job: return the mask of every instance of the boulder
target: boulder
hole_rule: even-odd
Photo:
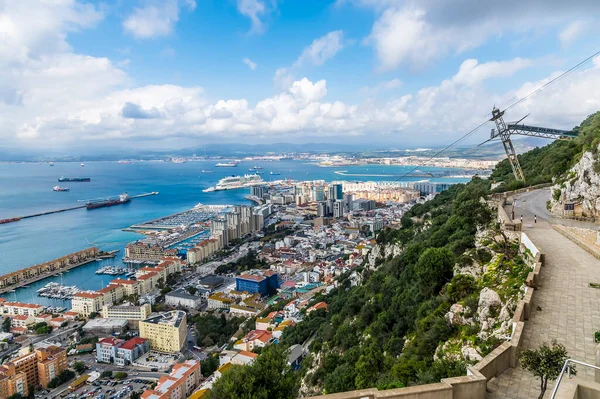
[[[478,311],[479,319],[483,325],[483,321],[489,317],[491,307],[492,308],[500,308],[502,305],[500,297],[495,291],[487,287],[486,287],[481,290],[479,298],[478,307]]]
[[[463,357],[466,361],[470,361],[477,362],[481,360],[482,356],[478,353],[476,349],[468,345],[461,348],[461,352]]]

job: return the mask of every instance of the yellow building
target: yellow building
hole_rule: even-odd
[[[38,304],[34,304],[15,302],[4,302],[2,305],[2,312],[11,315],[30,315],[35,317],[44,312],[44,306]]]
[[[186,314],[184,311],[177,310],[160,314],[139,322],[139,329],[140,337],[148,339],[150,344],[151,349],[163,352],[172,353],[179,352],[186,342],[187,329]]]
[[[16,372],[16,366],[12,363],[9,362],[0,366],[0,398],[7,398],[18,393],[24,396],[28,395],[28,390],[27,377],[26,373],[20,371]]]
[[[68,368],[67,354],[65,349],[54,346],[50,346],[47,348],[36,349],[38,375],[39,383],[43,388],[46,388],[51,380],[59,375],[60,373]]]
[[[118,285],[123,287],[125,296],[136,295],[142,295],[146,293],[144,290],[144,283],[140,281],[136,280],[119,279],[115,279],[110,282],[111,285]]]
[[[89,317],[92,312],[100,312],[104,304],[104,294],[97,292],[81,292],[74,295],[72,299],[72,310],[76,312],[80,315],[85,317]]]
[[[123,319],[130,320],[144,320],[148,318],[151,313],[151,305],[146,303],[140,306],[136,306],[124,305],[116,306],[104,305],[102,311],[102,317],[105,318]]]
[[[104,298],[104,304],[111,304],[116,303],[122,299],[125,295],[125,290],[122,285],[114,284],[110,284],[96,292],[103,294]]]

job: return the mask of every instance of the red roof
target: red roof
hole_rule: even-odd
[[[124,343],[120,348],[121,349],[133,350],[137,345],[140,345],[147,341],[146,339],[138,337],[134,337]]]
[[[38,304],[34,304],[15,302],[5,302],[4,305],[6,307],[14,307],[29,308],[36,309],[44,306]]]
[[[112,284],[117,284],[121,285],[125,284],[128,285],[132,285],[136,283],[138,281],[134,280],[116,279],[109,282]]]
[[[112,337],[106,337],[101,340],[97,342],[100,344],[105,344],[114,346],[117,345],[121,344],[123,341],[123,340]]]
[[[101,293],[105,293],[110,292],[114,289],[118,287],[118,285],[116,284],[109,284],[109,285],[97,291],[97,292]]]
[[[82,292],[74,295],[74,297],[78,297],[85,298],[94,299],[99,297],[103,295],[97,292],[94,293]]]
[[[157,273],[155,272],[148,272],[150,273],[143,274],[136,278],[139,280],[144,280],[149,279],[157,275]]]

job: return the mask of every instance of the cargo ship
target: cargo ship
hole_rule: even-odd
[[[91,178],[87,177],[66,177],[62,176],[57,180],[60,182],[90,182],[91,180]]]
[[[118,205],[124,204],[130,202],[131,200],[130,196],[126,193],[124,193],[115,198],[110,198],[98,200],[88,201],[86,204],[86,209],[90,210],[93,209]]]
[[[57,185],[53,187],[53,191],[58,192],[67,192],[71,190],[67,187],[61,187]]]
[[[0,224],[10,223],[12,222],[16,222],[20,220],[20,218],[16,217],[18,218],[1,219],[0,220]]]

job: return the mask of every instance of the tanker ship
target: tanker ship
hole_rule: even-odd
[[[57,180],[60,182],[90,182],[91,180],[91,178],[87,177],[66,177],[62,176]]]
[[[86,208],[89,210],[104,207],[119,205],[127,203],[131,201],[130,197],[126,192],[118,196],[120,197],[102,199],[100,200],[91,200],[86,203]]]

